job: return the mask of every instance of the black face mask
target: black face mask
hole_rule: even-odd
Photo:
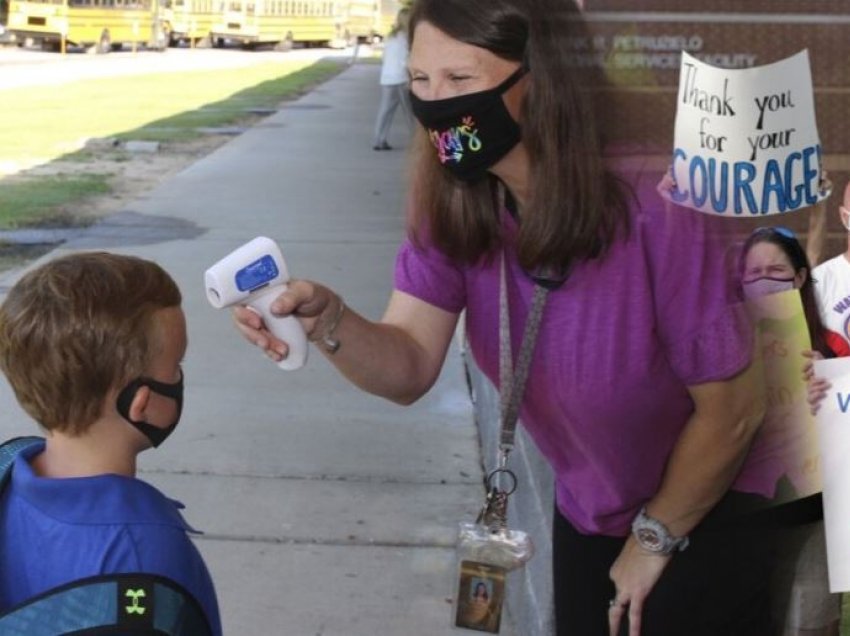
[[[182,412],[184,387],[182,369],[179,381],[172,384],[164,383],[148,378],[141,377],[132,381],[122,390],[117,399],[116,406],[118,411],[121,416],[144,435],[151,443],[154,448],[162,444],[165,440],[175,429],[180,419]],[[166,428],[157,427],[145,421],[132,420],[129,415],[130,406],[138,389],[145,385],[152,391],[158,394],[175,400],[177,407],[177,412],[174,422]]]
[[[426,130],[443,166],[461,180],[472,181],[483,177],[489,169],[507,154],[521,139],[520,127],[507,110],[502,97],[528,70],[524,67],[520,67],[500,85],[492,89],[445,99],[429,101],[410,95],[413,114]]]

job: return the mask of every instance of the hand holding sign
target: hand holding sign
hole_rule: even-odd
[[[703,212],[748,217],[789,212],[814,205],[829,195],[828,189],[822,187],[821,150],[815,118],[814,102],[808,52],[804,51],[775,64],[749,69],[723,69],[712,67],[683,52],[679,91],[673,159],[674,188],[666,195],[674,202]]]
[[[797,497],[803,497],[819,492],[822,487],[814,422],[810,413],[807,386],[802,370],[807,358],[806,354],[812,355],[808,328],[799,289],[750,298],[746,304],[749,315],[756,327],[761,355],[764,365],[765,394],[767,399],[767,409],[764,420],[751,452],[770,458],[781,466]]]

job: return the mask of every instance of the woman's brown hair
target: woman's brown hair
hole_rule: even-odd
[[[523,212],[518,248],[520,264],[529,272],[543,269],[567,272],[573,262],[601,256],[620,231],[628,231],[628,187],[606,169],[590,92],[603,86],[602,78],[595,70],[575,64],[575,38],[586,37],[580,13],[571,0],[415,0],[410,17],[409,38],[412,43],[418,23],[427,22],[458,41],[486,49],[502,58],[527,65],[529,82],[521,113],[522,140],[530,156],[531,196]],[[500,244],[499,216],[494,213],[492,175],[470,184],[456,179],[441,166],[422,126],[417,129],[414,155],[412,237],[418,243],[424,235],[451,258],[469,264],[493,252]]]

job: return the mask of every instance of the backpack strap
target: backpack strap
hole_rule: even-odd
[[[4,636],[108,636],[120,635],[173,636],[212,636],[209,622],[198,601],[180,585],[168,578],[157,575],[138,573],[127,573],[96,576],[76,581],[48,591],[13,608],[0,616],[0,633]]]
[[[0,615],[0,635],[9,636],[113,636],[117,633],[129,636],[211,636],[212,632],[208,619],[200,603],[178,583],[166,577],[143,573],[103,575],[82,579],[50,590],[19,605]],[[0,494],[9,481],[14,460],[22,450],[44,442],[44,437],[28,436],[11,439],[0,445]]]
[[[0,493],[2,492],[11,475],[11,468],[17,455],[23,450],[41,443],[45,441],[43,437],[35,436],[25,436],[10,439],[0,445]]]

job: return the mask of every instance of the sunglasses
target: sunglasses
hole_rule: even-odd
[[[766,234],[768,235],[773,234],[777,234],[787,239],[797,240],[796,234],[789,228],[782,226],[765,226],[754,229],[752,233],[753,236]]]

